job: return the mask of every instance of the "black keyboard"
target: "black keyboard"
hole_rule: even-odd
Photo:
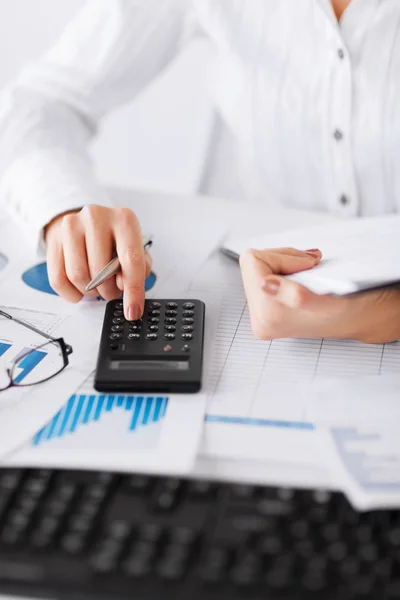
[[[356,513],[342,495],[323,491],[307,491],[140,475],[44,470],[0,470],[0,593],[32,597],[77,599],[198,600],[266,599],[379,600],[400,598],[400,511]]]

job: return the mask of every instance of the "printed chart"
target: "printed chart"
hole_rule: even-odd
[[[12,362],[18,362],[19,358],[25,356],[18,364],[18,375],[14,379],[14,383],[21,384],[28,375],[34,371],[42,361],[46,358],[47,354],[44,350],[31,350],[30,348],[24,347],[19,351],[15,351],[15,345],[8,343],[0,342],[0,359],[3,358],[7,362],[8,355],[5,353],[12,355]]]
[[[115,416],[122,417],[117,422],[124,430],[132,435],[138,432],[141,434],[141,439],[147,446],[156,444],[158,430],[157,426],[166,415],[168,403],[168,397],[150,397],[123,395],[116,396],[108,395],[80,394],[82,395],[72,395],[67,403],[44,428],[39,431],[32,441],[33,446],[44,445],[80,434],[86,436],[88,429],[102,423],[110,427],[109,418]]]
[[[51,287],[49,281],[47,270],[47,264],[44,262],[27,269],[22,275],[22,280],[28,287],[46,294],[57,295],[57,294]],[[154,287],[156,280],[156,276],[152,271],[145,282],[145,290],[148,291]],[[0,271],[1,269],[1,255],[0,256]],[[90,300],[87,297],[86,300]]]

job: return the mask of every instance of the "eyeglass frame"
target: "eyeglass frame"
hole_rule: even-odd
[[[69,364],[69,355],[73,353],[73,348],[68,344],[66,344],[63,338],[55,338],[24,321],[17,318],[2,310],[0,310],[0,315],[16,323],[21,325],[48,340],[47,342],[28,351],[24,354],[18,357],[18,362],[30,354],[34,350],[46,345],[49,342],[58,343],[62,351],[63,367],[58,371],[52,375],[40,381],[34,382],[30,384],[15,384],[12,378],[12,370],[17,363],[13,361],[11,369],[6,369],[8,375],[10,379],[9,385],[4,388],[0,388],[0,392],[8,390],[14,387],[28,387],[48,381],[63,371]]]

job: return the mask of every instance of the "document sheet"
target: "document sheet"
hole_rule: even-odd
[[[319,248],[323,255],[321,263],[312,270],[290,275],[289,278],[302,284],[318,294],[333,293],[339,295],[351,294],[362,290],[400,281],[400,263],[398,259],[400,255],[400,216],[392,215],[380,217],[355,219],[336,222],[332,224],[285,231],[278,234],[272,234],[246,239],[229,239],[223,244],[224,249],[234,255],[239,255],[247,248],[261,249],[266,248],[293,247],[302,250],[310,248]]]
[[[23,387],[24,379],[34,371],[39,370],[47,360],[51,360],[44,348],[31,355],[30,360],[22,360],[17,368],[17,379],[22,386],[0,391],[0,459],[25,442],[62,406],[68,397],[87,376],[90,368],[87,358],[95,349],[93,338],[97,328],[85,319],[36,310],[22,309],[11,306],[0,306],[1,309],[14,317],[27,322],[55,338],[64,337],[65,342],[73,347],[73,352],[69,357],[70,365],[60,373],[48,381],[39,385]],[[32,340],[38,338],[30,330],[4,317],[0,317],[0,367],[2,375],[14,360],[32,348]],[[91,341],[87,350],[81,347],[80,341],[82,336]],[[1,375],[2,384],[7,379]]]
[[[191,296],[214,298],[214,302],[208,301],[208,316],[217,322],[210,376],[205,383],[208,399],[206,422],[201,453],[203,457],[264,461],[264,473],[268,471],[268,462],[290,465],[293,472],[305,467],[325,468],[316,443],[315,424],[309,415],[305,394],[300,390],[317,380],[330,376],[358,377],[367,374],[379,375],[400,372],[400,343],[373,346],[351,341],[327,339],[284,339],[272,341],[257,341],[252,333],[238,264],[216,251],[192,277],[187,289]],[[170,285],[175,288],[180,283],[171,281]]]
[[[400,375],[379,377],[373,376],[364,377],[355,381],[342,378],[317,382],[313,387],[308,396],[310,411],[317,425],[317,434],[321,455],[330,469],[337,486],[344,491],[357,509],[364,510],[387,508],[398,508],[400,504],[400,438],[398,433],[400,420]]]

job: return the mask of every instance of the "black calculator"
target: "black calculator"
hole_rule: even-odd
[[[115,300],[107,303],[94,382],[95,389],[99,391],[116,392],[152,392],[191,393],[198,392],[201,387],[204,337],[205,304],[198,300],[172,300],[146,300],[143,317],[136,321],[127,321],[124,317],[122,300]]]

